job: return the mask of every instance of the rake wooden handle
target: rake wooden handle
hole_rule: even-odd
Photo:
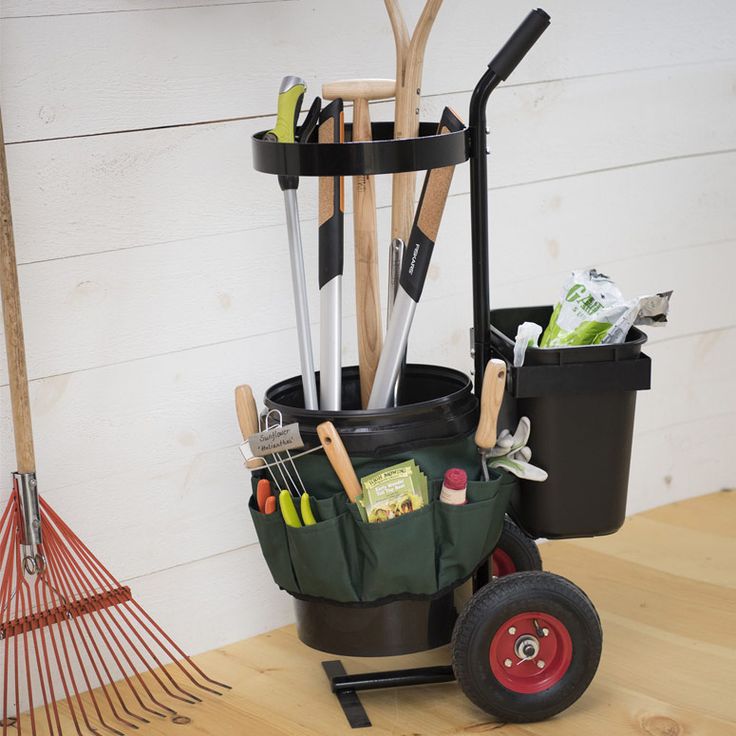
[[[346,449],[337,431],[332,422],[328,421],[318,425],[317,432],[324,450],[335,472],[351,502],[355,502],[362,492],[361,486],[353,467]]]
[[[478,426],[475,436],[475,443],[482,451],[488,451],[495,446],[497,438],[497,421],[504,394],[506,381],[506,364],[503,360],[491,359],[488,363],[484,374],[480,402],[480,417]]]
[[[2,294],[2,301],[10,393],[12,409],[17,468],[18,473],[35,473],[35,461],[29,393],[20,298],[14,240],[4,139],[1,115],[0,113],[0,290]]]
[[[246,440],[252,435],[259,431],[259,425],[258,414],[254,396],[251,387],[246,384],[235,387],[235,398],[236,410],[239,426],[244,440]],[[246,467],[250,469],[255,469],[263,466],[266,462],[261,458],[252,458],[246,461]]]

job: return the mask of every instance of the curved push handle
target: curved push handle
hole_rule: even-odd
[[[506,80],[520,62],[550,24],[550,16],[542,9],[532,10],[502,48],[494,57],[488,66],[501,80]]]

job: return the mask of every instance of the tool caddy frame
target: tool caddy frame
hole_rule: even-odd
[[[601,651],[602,633],[597,612],[584,592],[565,579],[543,570],[534,539],[539,530],[526,533],[523,513],[517,513],[510,502],[504,527],[493,557],[481,561],[473,576],[474,594],[454,624],[452,665],[347,675],[339,659],[322,662],[331,687],[353,728],[372,725],[357,695],[358,691],[449,682],[457,679],[466,695],[477,705],[502,720],[522,722],[545,719],[565,709],[582,695],[595,674]],[[437,123],[421,123],[418,138],[393,140],[393,123],[373,122],[371,142],[352,142],[350,123],[345,125],[345,143],[281,143],[264,139],[265,130],[252,137],[253,165],[257,171],[282,176],[343,176],[392,174],[452,166],[470,160],[470,186],[473,277],[473,318],[472,347],[476,397],[480,395],[484,372],[491,356],[510,360],[497,330],[491,326],[487,184],[488,130],[486,126],[486,106],[491,92],[510,74],[549,25],[549,16],[542,10],[532,11],[489,65],[471,96],[468,128],[437,136]],[[638,351],[646,337],[634,329],[637,346],[623,372],[628,377],[622,381],[614,366],[599,365],[599,374],[607,386],[594,383],[582,390],[619,391],[629,396],[649,386],[649,359]],[[504,408],[513,412],[516,401],[525,395],[523,369],[510,369]],[[584,519],[567,532],[548,536],[588,536],[615,531],[624,519],[615,519],[606,530],[586,528]],[[609,492],[625,496],[630,456],[624,451],[618,460],[623,481]],[[633,420],[633,402],[618,431],[628,432],[628,451]],[[532,365],[529,372],[544,395],[545,374]],[[296,596],[297,616],[312,604],[309,597]],[[335,419],[350,412],[319,412],[320,419]],[[596,393],[588,394],[588,411],[595,412]],[[389,652],[360,651],[359,656],[378,656]],[[355,653],[318,645],[319,649],[345,654]],[[344,616],[367,609],[344,607]],[[318,414],[296,407],[298,416]],[[426,649],[446,642],[432,642],[428,635]],[[540,487],[530,493],[544,494],[544,483]],[[606,348],[589,347],[589,355]],[[509,666],[515,656],[520,669]],[[513,334],[505,336],[506,343],[513,342]],[[309,635],[299,635],[310,646]],[[367,419],[376,412],[365,411]]]

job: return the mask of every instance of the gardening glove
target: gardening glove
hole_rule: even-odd
[[[530,420],[526,417],[522,417],[513,436],[506,428],[501,432],[497,440],[496,446],[490,451],[489,455],[492,459],[488,463],[490,467],[503,469],[525,480],[541,482],[547,479],[548,475],[546,471],[531,464],[530,462],[532,454],[531,450],[527,445],[531,430]]]

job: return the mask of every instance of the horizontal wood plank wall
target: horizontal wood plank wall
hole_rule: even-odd
[[[236,383],[251,381],[259,397],[275,378],[298,373],[282,200],[275,181],[252,170],[249,135],[272,124],[278,83],[283,73],[301,73],[313,94],[330,78],[393,75],[393,42],[383,4],[293,0],[2,0],[0,81],[25,320],[41,489],[47,498],[118,576],[130,582],[143,602],[192,652],[206,649],[286,623],[291,615],[289,599],[271,584],[246,509],[247,477],[237,452],[238,434],[231,394]],[[489,105],[492,150],[490,184],[493,301],[496,306],[552,302],[571,268],[595,265],[613,276],[628,295],[675,289],[670,326],[650,332],[654,390],[639,396],[629,509],[637,510],[736,484],[726,448],[736,442],[736,312],[732,297],[736,255],[736,55],[732,42],[736,11],[728,0],[607,4],[548,0],[553,26]],[[412,333],[410,358],[470,369],[467,329],[471,320],[468,167],[457,168],[421,307]],[[429,42],[421,115],[436,120],[445,104],[467,111],[470,91],[485,65],[527,11],[516,2],[447,1]],[[299,189],[309,284],[316,285],[316,182],[303,181]],[[5,362],[0,367],[0,478],[14,470]],[[346,254],[344,364],[356,362],[352,257]],[[377,177],[379,244],[389,242],[390,179]],[[374,120],[393,116],[390,103],[373,105]],[[318,317],[317,289],[311,288],[311,315]],[[412,0],[405,4],[415,18],[422,3]],[[352,232],[349,200],[345,232]],[[380,250],[384,277],[387,247]]]

